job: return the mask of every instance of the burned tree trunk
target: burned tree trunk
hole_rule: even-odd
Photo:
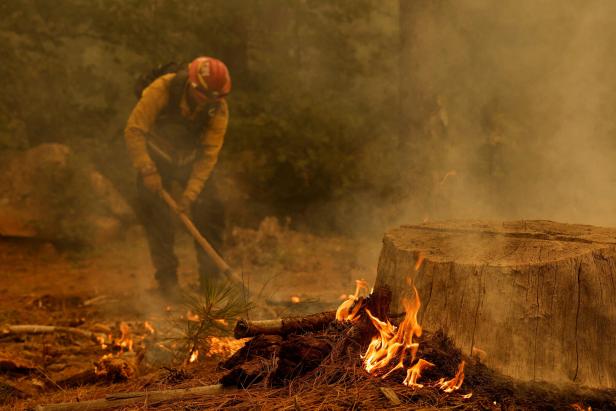
[[[391,312],[401,311],[400,297],[410,290],[404,278],[411,275],[422,300],[419,322],[427,329],[444,329],[464,352],[471,355],[481,353],[485,363],[511,376],[525,380],[573,381],[594,387],[616,387],[616,358],[613,354],[616,336],[616,230],[589,226],[560,224],[548,221],[519,221],[500,223],[470,222],[444,222],[401,227],[386,233],[379,262],[376,286],[389,285],[393,291]]]

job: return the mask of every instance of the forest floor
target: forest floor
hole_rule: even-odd
[[[129,393],[173,390],[217,384],[225,372],[217,366],[245,343],[229,337],[211,338],[194,362],[187,361],[189,353],[178,348],[167,333],[191,322],[187,306],[163,300],[154,290],[153,272],[143,235],[139,227],[128,231],[126,240],[87,251],[63,250],[49,243],[10,239],[0,240],[0,408],[21,410],[47,404],[76,403]],[[401,384],[402,374],[383,379],[368,375],[363,369],[359,355],[352,355],[348,360],[322,364],[314,370],[282,386],[270,386],[264,380],[247,388],[230,388],[221,393],[171,401],[146,399],[123,408],[168,410],[227,409],[345,410],[376,409],[449,409],[536,410],[568,409],[583,410],[616,409],[615,391],[595,391],[574,387],[556,387],[542,383],[517,383],[467,357],[466,378],[460,390],[444,394],[425,372],[426,386],[411,388]],[[362,278],[373,284],[380,243],[331,236],[321,237],[288,229],[273,219],[265,219],[258,229],[232,229],[226,237],[224,254],[230,264],[238,269],[256,299],[256,308],[249,312],[250,319],[271,318],[316,313],[335,309],[354,289],[356,279]],[[425,331],[418,354],[435,363],[443,375],[453,375],[462,355],[445,335]],[[196,263],[192,241],[186,235],[180,235],[177,248],[180,261],[180,282],[184,289],[191,290],[197,282]],[[16,325],[49,325],[89,331],[105,336],[105,343],[75,333],[59,332],[36,335],[15,333],[8,327]],[[333,339],[342,337],[334,325]]]
[[[153,291],[155,283],[144,237],[139,227],[129,230],[124,241],[81,252],[59,249],[50,243],[11,239],[0,239],[0,329],[19,324],[63,326],[104,333],[117,340],[123,331],[132,336],[135,354],[131,360],[131,350],[109,344],[105,347],[83,338],[65,334],[25,335],[0,334],[0,406],[9,409],[27,409],[39,404],[88,400],[116,392],[173,388],[216,383],[221,374],[216,368],[217,363],[231,353],[229,346],[201,356],[193,363],[176,368],[155,366],[145,353],[149,335],[145,322],[161,333],[167,323],[184,319],[187,315],[184,307],[164,301]],[[363,278],[373,283],[380,244],[368,244],[339,237],[320,237],[287,229],[273,219],[266,219],[257,230],[235,228],[227,234],[225,252],[229,263],[240,271],[251,291],[258,294],[260,309],[251,312],[252,319],[319,312],[336,308],[345,294],[354,291],[355,279]],[[86,370],[91,370],[102,357],[111,354],[139,363],[129,380],[110,383],[109,378],[74,379]],[[192,240],[181,234],[176,248],[181,262],[180,283],[187,290],[197,283],[196,262]]]

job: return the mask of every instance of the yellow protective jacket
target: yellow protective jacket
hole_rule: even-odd
[[[169,146],[175,146],[174,135],[157,133],[157,122],[169,108],[168,104],[177,104],[171,100],[171,84],[177,73],[170,73],[160,77],[153,82],[143,91],[142,96],[130,115],[124,133],[126,144],[134,166],[139,171],[156,169],[156,165],[148,150],[148,143],[157,142]],[[184,90],[179,105],[178,113],[186,123],[199,128],[194,142],[197,149],[190,176],[183,194],[193,200],[197,197],[211,173],[217,161],[219,152],[223,144],[228,122],[228,107],[226,101],[222,98],[214,111],[210,108],[198,107],[192,112],[188,104]],[[205,124],[197,123],[205,114],[209,119]],[[210,110],[204,114],[203,110]]]

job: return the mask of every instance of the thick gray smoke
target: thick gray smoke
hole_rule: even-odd
[[[616,3],[609,1],[510,1],[464,0],[443,2],[427,2],[413,11],[419,14],[407,23],[415,25],[407,40],[412,95],[407,110],[423,110],[425,114],[408,133],[424,138],[417,148],[427,153],[425,160],[430,178],[425,181],[431,194],[426,205],[409,205],[397,222],[415,221],[419,218],[441,219],[448,218],[543,219],[602,225],[616,225],[616,166],[613,161],[616,145],[616,83],[613,45],[616,41],[616,26],[612,24],[616,9]]]

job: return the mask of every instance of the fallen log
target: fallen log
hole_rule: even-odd
[[[102,410],[118,407],[126,407],[134,404],[149,405],[170,400],[183,400],[205,395],[214,395],[221,394],[227,391],[233,390],[233,388],[225,388],[220,384],[210,385],[183,389],[179,389],[156,391],[146,391],[109,394],[105,398],[101,399],[86,401],[63,403],[40,405],[36,407],[36,411],[79,411]]]
[[[330,323],[335,320],[335,311],[330,311],[298,317],[289,317],[270,320],[260,320],[256,321],[240,320],[235,324],[234,335],[236,339],[252,337],[259,335],[278,335],[285,336],[290,334],[322,331],[327,328]]]
[[[38,325],[9,325],[2,327],[0,334],[4,337],[13,335],[30,334],[48,334],[61,333],[70,334],[83,337],[91,340],[94,342],[99,343],[106,340],[106,336],[103,334],[99,334],[77,328],[60,326]]]

